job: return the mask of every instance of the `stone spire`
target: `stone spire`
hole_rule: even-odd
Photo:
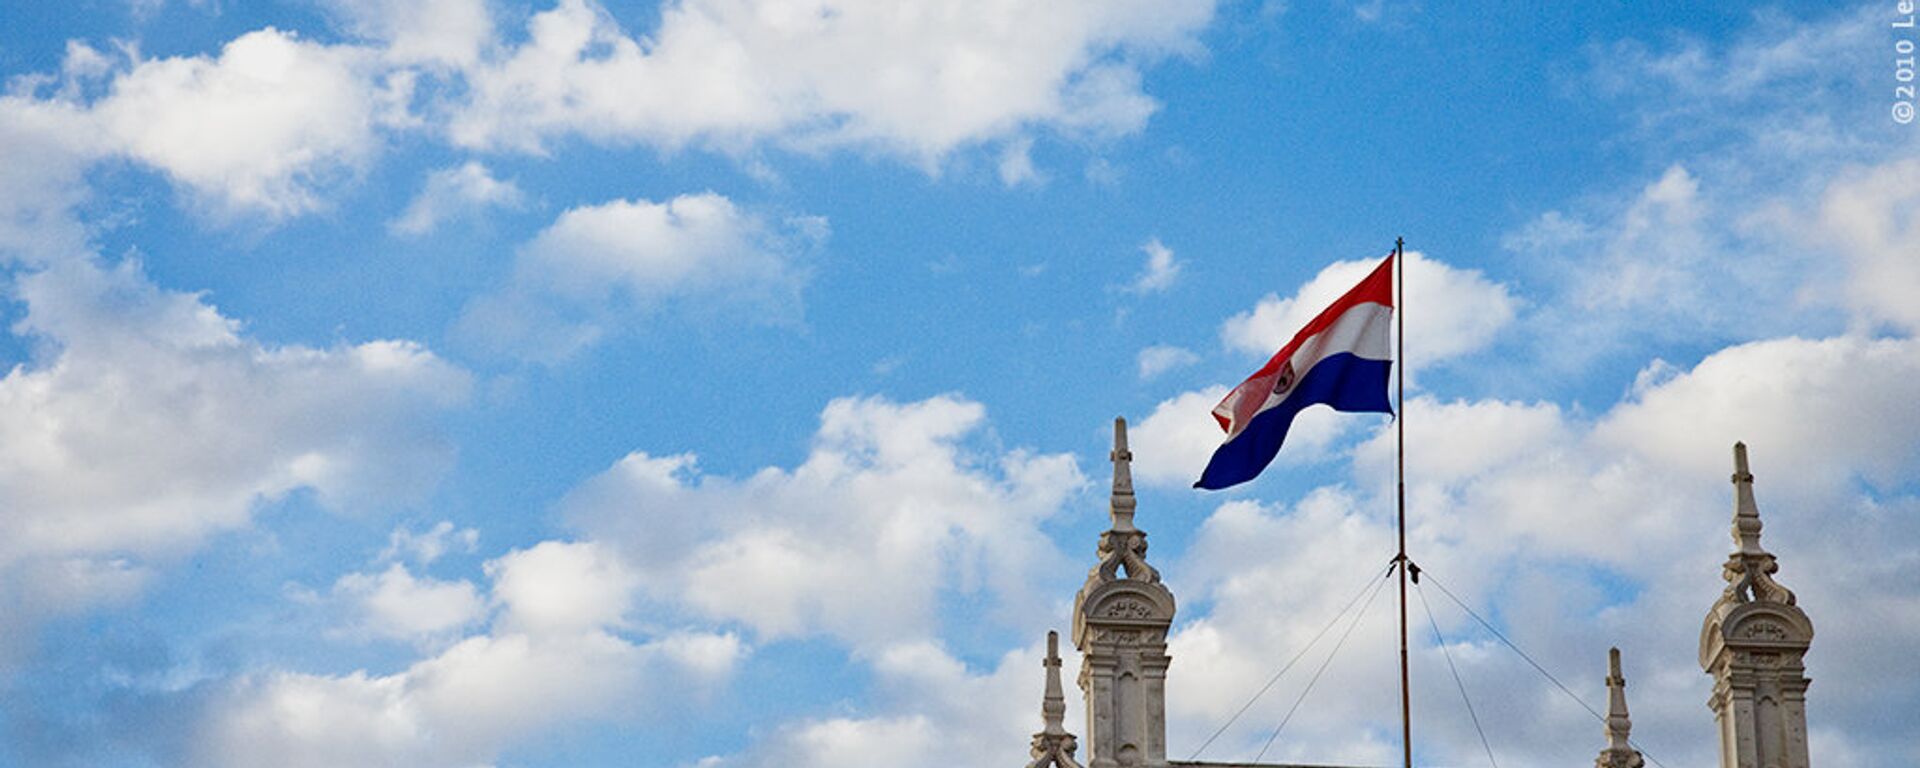
[[[1629,735],[1631,728],[1625,694],[1625,682],[1622,672],[1620,651],[1616,646],[1609,651],[1609,674],[1606,680],[1609,692],[1609,706],[1606,724],[1607,746],[1601,752],[1595,763],[1596,768],[1643,768],[1645,763],[1641,754],[1631,746]]]
[[[1160,578],[1158,572],[1145,559],[1147,549],[1146,534],[1135,527],[1134,518],[1137,503],[1131,479],[1131,465],[1132,455],[1127,446],[1126,422],[1124,418],[1115,418],[1114,447],[1110,454],[1114,469],[1109,507],[1112,528],[1101,536],[1097,552],[1100,562],[1089,576],[1088,585],[1108,581],[1117,577],[1123,567],[1127,578],[1157,583]]]
[[[1166,637],[1174,616],[1176,603],[1155,569],[1146,562],[1146,533],[1134,526],[1135,505],[1125,419],[1116,419],[1113,452],[1114,473],[1110,508],[1112,527],[1101,535],[1097,551],[1098,560],[1075,599],[1073,639],[1083,658],[1078,682],[1086,701],[1088,759],[1091,768],[1165,768],[1165,675],[1171,660],[1166,653]]]
[[[1795,595],[1772,578],[1778,567],[1775,557],[1763,549],[1760,543],[1762,525],[1753,490],[1753,477],[1749,470],[1746,447],[1743,442],[1734,445],[1735,469],[1732,480],[1735,486],[1735,510],[1732,533],[1736,548],[1723,568],[1728,585],[1725,596],[1740,602],[1756,601],[1775,602],[1793,605],[1796,601]]]
[[[1732,534],[1736,547],[1723,566],[1723,578],[1729,583],[1704,620],[1700,644],[1700,665],[1716,682],[1707,706],[1715,713],[1720,732],[1721,768],[1809,768],[1804,694],[1811,682],[1805,675],[1803,660],[1813,635],[1813,627],[1791,592],[1772,578],[1779,568],[1775,558],[1760,545],[1761,524],[1744,443],[1734,446],[1735,507]]]
[[[1137,502],[1132,485],[1131,470],[1132,455],[1128,448],[1125,418],[1116,418],[1114,425],[1114,449],[1109,453],[1113,466],[1112,487],[1110,501],[1110,512],[1113,530],[1129,532],[1134,530],[1133,520]]]
[[[1047,637],[1047,656],[1043,663],[1046,670],[1046,683],[1042,706],[1043,730],[1034,734],[1030,754],[1033,759],[1027,768],[1083,768],[1073,757],[1078,746],[1075,737],[1064,729],[1065,699],[1060,674],[1062,661],[1058,653],[1058,633],[1050,630]]]

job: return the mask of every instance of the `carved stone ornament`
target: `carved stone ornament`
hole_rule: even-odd
[[[1729,583],[1723,594],[1723,600],[1738,602],[1765,602],[1794,605],[1796,601],[1794,593],[1777,582],[1772,576],[1780,570],[1776,558],[1764,550],[1760,544],[1762,525],[1753,489],[1753,476],[1749,470],[1745,444],[1735,444],[1735,471],[1731,478],[1736,488],[1735,513],[1731,534],[1737,547],[1723,566],[1723,578]]]
[[[1120,599],[1108,603],[1101,612],[1104,616],[1116,618],[1142,619],[1151,618],[1155,615],[1152,608],[1142,601],[1127,599]]]
[[[1127,531],[1111,530],[1101,535],[1096,554],[1101,560],[1089,575],[1089,583],[1104,583],[1119,579],[1124,568],[1124,578],[1158,584],[1160,576],[1156,569],[1147,563],[1145,558],[1148,547],[1145,533],[1137,530]]]
[[[1714,691],[1707,704],[1714,713],[1720,734],[1720,768],[1809,768],[1804,701],[1810,682],[1802,664],[1815,630],[1793,593],[1772,578],[1779,568],[1774,556],[1761,546],[1762,526],[1744,444],[1735,444],[1733,482],[1736,493],[1732,535],[1736,548],[1722,568],[1728,587],[1709,610],[1701,630],[1700,667],[1715,679]]]

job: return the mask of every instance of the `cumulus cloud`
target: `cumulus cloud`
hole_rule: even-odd
[[[436,426],[436,412],[464,401],[468,375],[408,341],[377,341],[322,349],[262,344],[240,335],[238,324],[194,295],[164,291],[147,282],[133,262],[108,267],[89,261],[66,261],[17,277],[15,289],[27,312],[15,331],[48,347],[44,361],[15,367],[0,382],[0,504],[10,511],[0,521],[0,567],[56,568],[76,574],[69,584],[104,580],[116,584],[156,559],[188,552],[212,533],[244,526],[256,504],[304,488],[335,509],[405,502],[422,497],[451,461],[453,451]],[[10,588],[9,600],[35,600]]]
[[[356,573],[344,576],[336,582],[332,590],[334,598],[346,602],[361,621],[354,629],[378,637],[405,640],[425,640],[443,636],[472,624],[484,616],[485,607],[471,583],[463,581],[449,582],[414,576],[404,565],[395,563],[379,574]]]
[[[452,68],[468,67],[476,64],[481,54],[494,38],[494,24],[484,0],[324,0],[321,4],[336,14],[350,33],[381,43],[381,50],[386,59],[397,64],[421,64]]]
[[[1007,652],[990,670],[973,670],[934,643],[918,642],[890,646],[876,653],[871,663],[880,703],[869,715],[806,719],[785,724],[738,755],[712,759],[702,764],[716,768],[751,768],[759,766],[803,766],[823,768],[884,762],[889,755],[931,754],[955,743],[969,745],[945,759],[956,766],[1018,765],[1027,759],[1027,741],[1038,726],[1038,705],[1043,692],[1042,643]],[[1078,722],[1079,705],[1069,695],[1067,723]]]
[[[693,0],[664,7],[658,28],[642,40],[628,35],[601,6],[586,0],[567,0],[532,17],[527,42],[467,73],[472,95],[456,112],[450,130],[456,144],[538,150],[554,137],[576,135],[607,143],[644,143],[673,147],[696,142],[725,147],[772,139],[796,147],[866,146],[930,163],[958,147],[1011,138],[1036,125],[1074,134],[1101,135],[1135,132],[1157,105],[1140,90],[1140,62],[1197,47],[1194,36],[1212,17],[1212,0],[1028,3],[987,11],[957,0],[907,7],[877,0],[847,3],[778,3],[759,0]]]
[[[565,137],[675,149],[690,143],[742,156],[760,144],[811,152],[848,147],[903,158],[937,173],[947,156],[969,147],[998,148],[1000,176],[1010,185],[1039,180],[1030,158],[1034,132],[1048,130],[1077,139],[1135,133],[1158,106],[1141,88],[1142,69],[1161,58],[1199,51],[1198,34],[1213,16],[1214,0],[1034,3],[987,12],[959,0],[906,8],[879,1],[795,4],[765,0],[695,0],[667,5],[650,35],[631,36],[594,0],[566,0],[530,16],[524,35],[502,33],[482,0],[325,0],[321,5],[356,43],[322,44],[270,26],[228,40],[218,53],[143,59],[131,45],[110,56],[82,43],[71,44],[60,72],[14,77],[0,106],[0,132],[41,131],[60,120],[59,153],[7,164],[21,183],[70,178],[97,161],[124,156],[163,173],[201,207],[220,216],[259,215],[269,222],[323,208],[328,191],[361,175],[393,133],[421,131],[465,148],[543,152]],[[401,232],[425,232],[436,221],[431,191],[394,225]],[[0,188],[0,239],[6,233],[6,188]]]
[[[490,562],[485,569],[501,612],[487,633],[472,635],[391,675],[374,675],[361,671],[337,676],[267,670],[224,682],[208,694],[186,757],[189,764],[213,766],[259,765],[456,767],[490,763],[506,748],[556,725],[610,716],[642,706],[648,697],[720,683],[746,651],[734,635],[675,630],[641,642],[621,634],[620,617],[634,587],[605,551],[593,543],[549,541]],[[548,602],[556,596],[566,597],[558,611]]]
[[[597,627],[620,627],[638,583],[637,576],[605,548],[592,542],[580,543],[545,542],[529,549],[515,552],[489,563],[487,573],[494,580],[493,595],[505,611],[500,621],[502,628],[533,634],[582,631]]]
[[[938,629],[938,606],[944,594],[986,592],[1008,617],[1040,614],[1047,601],[1027,591],[1028,577],[1052,549],[1038,529],[1084,482],[1069,455],[1037,455],[1021,450],[992,454],[969,447],[967,439],[985,425],[984,407],[949,396],[902,404],[876,398],[835,400],[824,411],[808,459],[792,469],[769,467],[742,479],[702,475],[689,455],[658,457],[635,452],[569,494],[561,509],[596,540],[618,549],[642,576],[649,594],[709,619],[737,622],[768,638],[828,634],[860,649],[930,635]]]
[[[726,197],[711,192],[677,197],[669,201],[621,200],[568,210],[520,250],[512,283],[501,293],[481,297],[469,305],[460,321],[463,332],[486,344],[537,359],[559,359],[599,337],[605,325],[633,322],[669,307],[689,315],[741,314],[752,323],[792,322],[800,312],[800,293],[809,273],[802,258],[828,236],[824,218],[796,217],[778,225],[739,207]]]
[[[1909,482],[1907,471],[1920,461],[1920,409],[1911,404],[1912,384],[1920,374],[1920,340],[1839,337],[1816,340],[1789,338],[1740,345],[1710,355],[1693,368],[1614,410],[1596,432],[1612,445],[1629,446],[1670,466],[1704,474],[1724,464],[1726,446],[1737,438],[1768,446],[1768,455],[1785,467],[1794,467],[1796,483],[1838,491],[1859,480],[1883,491],[1895,491]],[[1688,424],[1688,430],[1674,429],[1676,423]]]
[[[385,561],[407,560],[421,566],[430,565],[447,553],[472,553],[477,546],[479,537],[478,531],[470,528],[460,530],[450,521],[443,520],[425,531],[416,533],[404,527],[395,529],[390,535],[388,547],[381,552],[380,560]]]
[[[1199,356],[1191,351],[1181,347],[1166,345],[1156,345],[1142,349],[1137,356],[1137,365],[1139,377],[1143,380],[1152,378],[1160,374],[1174,369],[1191,365],[1199,360]]]
[[[1423,318],[1408,328],[1409,360],[1413,371],[1486,348],[1513,319],[1521,305],[1506,286],[1488,279],[1479,271],[1454,267],[1415,251],[1406,252],[1406,303]],[[1351,288],[1379,264],[1378,260],[1339,261],[1325,268],[1289,298],[1269,294],[1252,309],[1229,318],[1221,328],[1222,339],[1228,348],[1265,357],[1273,354],[1318,313]]]
[[[1024,184],[1038,184],[1045,179],[1036,169],[1031,156],[1033,140],[1028,137],[1009,141],[1003,149],[997,170],[1000,179],[1005,186],[1014,187]]]
[[[1730,344],[1793,334],[1833,334],[1855,326],[1912,328],[1906,305],[1893,296],[1916,281],[1900,222],[1911,216],[1912,136],[1873,123],[1833,119],[1871,96],[1871,75],[1885,66],[1873,56],[1877,24],[1871,7],[1856,4],[1803,15],[1760,13],[1752,25],[1725,39],[1709,40],[1683,36],[1653,45],[1632,40],[1592,49],[1592,90],[1641,126],[1635,145],[1658,170],[1619,189],[1588,195],[1572,206],[1543,213],[1505,238],[1505,246],[1557,293],[1528,325],[1552,330],[1536,341],[1542,363],[1574,368],[1627,353],[1634,342]]]
[[[1173,251],[1160,242],[1159,238],[1153,238],[1141,246],[1141,251],[1148,257],[1143,270],[1128,287],[1131,292],[1142,294],[1162,292],[1171,287],[1177,279],[1184,264],[1174,258]]]
[[[331,46],[300,40],[296,35],[269,27],[240,36],[226,44],[218,56],[188,56],[136,61],[130,70],[113,79],[108,95],[90,108],[118,150],[158,170],[223,211],[259,211],[275,217],[310,211],[321,204],[315,188],[361,170],[381,144],[376,129],[387,116],[382,105],[392,97],[378,79],[371,51],[351,46]]]
[[[1866,322],[1890,324],[1911,333],[1920,333],[1920,266],[1920,189],[1920,158],[1905,157],[1839,175],[1824,191],[1814,217],[1821,232],[1839,240],[1844,261],[1849,267],[1844,302]]]
[[[489,207],[517,207],[523,204],[525,196],[514,182],[495,179],[484,165],[476,161],[470,161],[458,167],[437,170],[429,174],[424,188],[400,216],[388,225],[394,233],[412,236],[424,235],[434,230],[443,222],[465,213],[477,212]]]
[[[86,229],[70,213],[89,195],[84,173],[105,150],[106,140],[84,110],[70,103],[40,100],[11,94],[0,97],[0,165],[8,169],[0,178],[0,260],[37,262],[88,253]]]

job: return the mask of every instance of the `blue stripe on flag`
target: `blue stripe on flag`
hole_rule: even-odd
[[[1323,358],[1301,378],[1291,396],[1281,403],[1253,417],[1244,431],[1217,449],[1195,487],[1205,489],[1224,489],[1253,479],[1270,463],[1279,450],[1296,415],[1311,405],[1325,404],[1337,411],[1393,413],[1387,393],[1392,361],[1361,358],[1343,351]]]

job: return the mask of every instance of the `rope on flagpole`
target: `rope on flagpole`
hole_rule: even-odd
[[[1261,698],[1343,618],[1371,590],[1377,594],[1379,588],[1392,573],[1395,565],[1391,563],[1376,576],[1370,577],[1337,614],[1290,659],[1221,726],[1202,743],[1189,757],[1188,761],[1196,761],[1202,752],[1227,730]]]
[[[1311,691],[1363,618],[1374,600],[1384,588],[1387,582],[1383,577],[1371,592],[1367,600],[1353,616],[1345,630],[1276,727],[1251,762],[1257,763],[1273,745],[1277,738],[1296,713],[1306,697]]]
[[[1498,768],[1498,764],[1486,735],[1455,664],[1445,639],[1441,633],[1430,606],[1424,595],[1424,589],[1416,589],[1416,593],[1422,605],[1433,632],[1436,644],[1440,647],[1464,704],[1493,768]]]
[[[1518,655],[1566,696],[1584,709],[1599,722],[1606,723],[1607,718],[1575,693],[1488,621],[1463,601],[1423,567],[1420,572],[1437,588],[1483,628],[1508,648]],[[1629,745],[1640,752],[1642,756],[1658,768],[1667,767],[1640,744],[1629,739]]]

